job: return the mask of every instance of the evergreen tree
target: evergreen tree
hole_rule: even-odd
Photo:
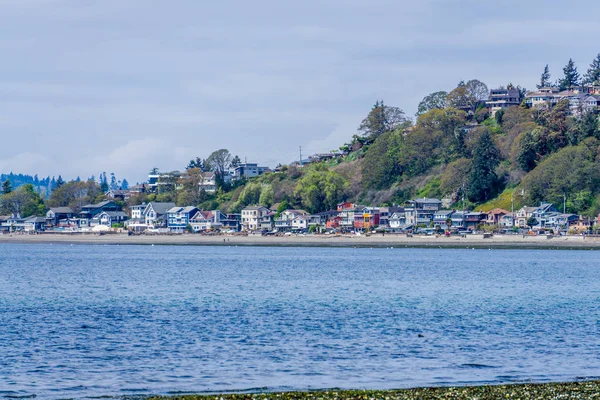
[[[229,165],[233,168],[235,168],[241,164],[241,159],[236,154]]]
[[[550,66],[546,65],[540,79],[540,84],[536,86],[539,89],[552,86],[552,84],[550,81],[551,75],[549,71],[549,67]]]
[[[570,59],[566,66],[563,68],[564,78],[559,80],[559,90],[568,90],[579,85],[580,81],[580,76],[574,63],[572,59]]]
[[[128,190],[129,188],[129,184],[128,182],[124,177],[121,184],[121,189],[124,190]]]
[[[498,183],[498,179],[495,170],[499,164],[500,158],[500,154],[494,143],[493,139],[489,131],[485,130],[481,135],[476,144],[473,156],[473,166],[470,178],[468,193],[469,200],[473,202],[484,202],[491,198],[496,191]]]
[[[590,65],[590,66],[587,72],[584,77],[583,83],[586,84],[591,84],[595,82],[600,82],[600,54],[597,55],[597,56]]]
[[[119,187],[118,183],[117,185],[117,180],[114,173],[109,174],[111,175],[110,189],[113,190],[117,190]]]
[[[2,185],[2,193],[5,195],[10,193],[13,191],[11,182],[8,179],[4,181]]]
[[[56,188],[60,188],[65,183],[61,175],[60,174],[56,181],[55,188],[56,190]]]

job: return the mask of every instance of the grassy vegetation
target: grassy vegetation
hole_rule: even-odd
[[[204,395],[194,395],[167,397],[153,397],[153,399],[210,400],[340,400],[344,399],[365,400],[386,400],[451,399],[551,399],[583,399],[600,398],[600,381],[589,381],[583,382],[509,385],[462,387],[436,388],[424,388],[384,391],[339,390],[304,392],[264,393]]]
[[[515,188],[507,188],[499,195],[495,198],[477,207],[477,210],[484,212],[490,211],[496,208],[500,208],[511,212],[511,198]],[[516,197],[515,200],[515,210],[519,208],[520,206]]]

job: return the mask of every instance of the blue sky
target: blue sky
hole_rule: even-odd
[[[105,171],[128,177],[130,182],[141,181],[153,165],[166,170],[182,169],[194,156],[207,157],[214,149],[227,148],[235,155],[270,166],[293,161],[302,145],[305,154],[331,150],[348,141],[377,98],[414,114],[419,100],[432,91],[452,89],[459,80],[480,79],[491,87],[511,83],[533,88],[547,62],[555,79],[571,56],[582,74],[600,49],[600,2],[596,0],[569,2],[550,0],[506,0],[499,2],[480,0],[360,1],[350,0],[286,2],[275,0],[206,2],[197,0],[0,0],[0,131],[1,136],[0,171],[86,177]]]

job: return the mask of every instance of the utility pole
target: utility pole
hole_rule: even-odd
[[[566,193],[563,193],[563,214],[566,214]]]
[[[299,146],[299,153],[300,151],[299,158],[300,156],[299,161],[299,166],[301,167],[303,165],[302,156],[302,148],[303,147]]]

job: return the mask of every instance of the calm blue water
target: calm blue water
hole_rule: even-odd
[[[248,389],[381,388],[532,381],[561,381],[600,376],[600,251],[583,251],[279,248],[130,246],[0,245],[0,396],[36,395],[43,398],[58,398],[132,394],[244,390]]]

